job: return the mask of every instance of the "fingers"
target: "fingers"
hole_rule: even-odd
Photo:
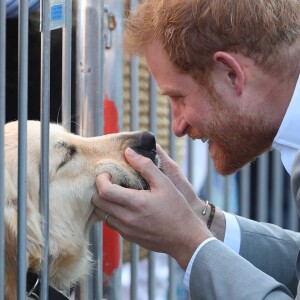
[[[106,212],[103,210],[106,208],[102,208],[101,201],[100,197],[99,196],[98,192],[95,192],[93,196],[92,197],[91,201],[94,205],[95,207],[94,211],[99,219],[102,221],[104,220]],[[99,208],[100,206],[101,208],[101,209]]]
[[[92,203],[95,205],[94,214],[102,221],[103,221],[109,226],[114,229],[116,229],[116,226],[119,220],[128,213],[124,207],[106,200],[104,200],[100,197],[98,193],[97,192],[93,195],[92,199]]]
[[[161,160],[161,167],[162,171],[171,181],[178,189],[178,185],[181,185],[181,181],[186,181],[185,177],[178,166],[175,161],[172,160],[162,148],[158,145],[157,146],[157,153],[159,156]]]
[[[161,166],[163,170],[164,171],[168,171],[170,169],[178,169],[178,165],[175,162],[175,161],[170,158],[167,153],[163,150],[159,144],[156,144],[156,147],[157,153],[161,161]]]
[[[130,165],[144,177],[149,184],[151,189],[159,186],[162,185],[166,178],[162,172],[159,169],[150,159],[138,154],[130,148],[125,149],[125,156]]]
[[[99,218],[98,219],[106,223],[106,225],[114,229],[116,229],[115,225],[117,220],[112,214],[103,212],[102,210],[96,208],[94,211],[95,215]]]
[[[156,147],[157,155],[158,153],[159,157],[164,157],[162,156],[169,157],[165,151],[164,151],[160,145],[156,143]]]
[[[122,206],[126,206],[131,207],[131,202],[138,198],[138,193],[139,191],[131,189],[127,189],[118,185],[111,183],[111,175],[108,173],[100,173],[96,178],[96,184],[98,192],[97,196],[93,196],[92,200],[95,205],[105,211],[107,211],[108,205],[110,208],[113,202],[116,205]],[[102,201],[105,199],[110,201]]]
[[[111,178],[110,174],[106,173],[100,173],[96,178],[96,184],[98,191],[94,193],[91,200],[95,207],[95,211],[97,211],[97,216],[103,221],[106,213],[113,214],[115,214],[118,210],[121,205],[120,206],[120,201],[116,201],[116,197],[113,195],[116,193],[115,189],[115,185],[111,183]],[[122,195],[124,194],[119,194]]]
[[[159,144],[156,144],[156,150],[158,155],[161,160],[161,161],[165,162],[163,161],[172,161],[172,160],[168,155],[162,148]]]

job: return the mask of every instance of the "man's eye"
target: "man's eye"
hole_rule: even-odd
[[[177,102],[182,100],[184,98],[182,96],[176,95],[171,95],[173,96],[169,96],[169,99],[173,101],[176,101]]]

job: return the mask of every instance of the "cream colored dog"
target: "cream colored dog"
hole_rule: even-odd
[[[94,220],[91,199],[96,190],[95,183],[96,175],[107,170],[112,176],[112,181],[123,186],[138,189],[147,189],[147,182],[129,166],[124,157],[124,150],[129,147],[150,158],[157,164],[159,163],[155,150],[155,138],[148,132],[123,133],[91,138],[85,138],[69,133],[60,125],[50,124],[49,151],[49,216],[50,220],[49,233],[49,277],[50,285],[59,290],[66,291],[88,272],[91,259],[88,249],[87,233]],[[12,122],[5,125],[5,214],[5,300],[16,299],[17,287],[17,206],[18,150],[18,122]],[[28,171],[27,216],[27,265],[30,272],[39,273],[42,255],[43,239],[41,231],[41,217],[39,209],[40,201],[40,123],[36,121],[28,121],[28,154],[27,167]]]

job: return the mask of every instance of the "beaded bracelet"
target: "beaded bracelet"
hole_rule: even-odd
[[[211,206],[211,210],[209,218],[207,224],[208,229],[210,229],[215,213],[215,205],[211,203],[209,205]]]
[[[210,201],[205,201],[205,207],[201,213],[203,214],[201,215],[206,215],[207,209],[209,204],[211,207],[211,209],[209,217],[207,224],[208,229],[210,229],[215,213],[215,205],[211,203],[208,202]]]

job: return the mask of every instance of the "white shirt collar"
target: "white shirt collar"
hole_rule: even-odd
[[[291,101],[289,105],[286,113],[281,124],[278,132],[273,142],[272,147],[279,151],[281,154],[281,159],[284,166],[288,173],[291,174],[292,166],[298,149],[300,149],[300,75],[299,77]]]

